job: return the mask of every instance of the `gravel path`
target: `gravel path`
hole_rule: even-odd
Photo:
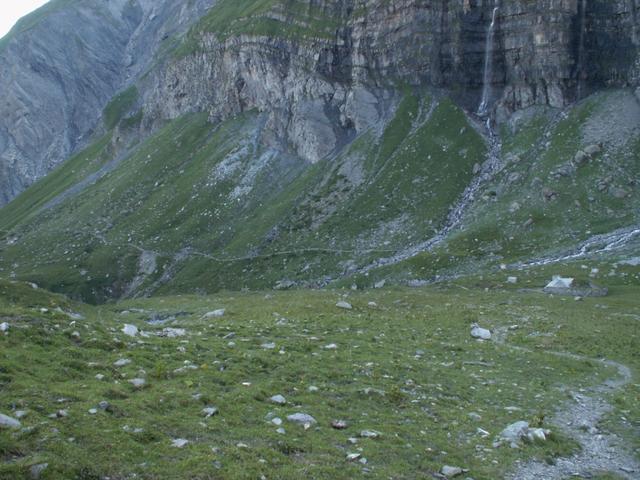
[[[552,465],[542,461],[517,462],[513,472],[505,478],[511,480],[564,480],[571,477],[580,478],[591,478],[595,474],[603,472],[611,472],[625,479],[640,479],[640,464],[626,446],[624,440],[612,433],[601,431],[598,426],[603,419],[614,408],[605,400],[606,396],[622,388],[631,382],[633,378],[631,370],[626,366],[610,360],[592,358],[564,352],[546,352],[555,356],[583,361],[588,360],[616,369],[618,374],[615,378],[611,378],[600,384],[580,393],[572,392],[570,400],[561,405],[556,413],[550,420],[561,432],[579,442],[582,448],[580,452],[570,457],[560,458]],[[500,330],[496,336],[496,341],[511,349],[531,354],[531,350],[506,343],[506,330]]]

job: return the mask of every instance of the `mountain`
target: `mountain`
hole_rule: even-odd
[[[383,280],[418,283],[483,270],[575,259],[597,249],[624,255],[638,245],[640,155],[640,25],[637,1],[512,1],[508,2],[412,0],[221,0],[214,2],[52,2],[31,21],[23,20],[2,44],[0,63],[16,71],[0,81],[9,93],[0,122],[1,191],[7,201],[37,178],[43,177],[0,211],[3,240],[0,263],[3,274],[95,302],[154,293],[207,292],[228,289],[359,284],[366,287]],[[57,32],[71,28],[78,32],[75,47]]]
[[[101,112],[113,95],[149,69],[158,53],[179,35],[212,4],[212,0],[200,0],[187,3],[168,1],[134,0],[85,1],[76,0],[53,0],[21,20],[0,43],[0,81],[3,99],[0,106],[0,205],[5,203],[88,143],[101,127]]]

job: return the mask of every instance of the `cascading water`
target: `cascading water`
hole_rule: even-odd
[[[481,102],[478,109],[477,114],[481,116],[487,115],[491,98],[491,85],[493,74],[493,56],[495,32],[496,21],[499,8],[497,4],[493,10],[491,23],[486,38],[483,82],[483,89]]]

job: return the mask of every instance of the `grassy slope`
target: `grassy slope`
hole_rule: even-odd
[[[136,271],[138,258],[143,249],[158,255],[158,270],[148,278],[142,288],[150,287],[170,268],[175,278],[161,291],[215,291],[226,288],[266,288],[282,278],[315,279],[341,272],[341,261],[367,262],[372,254],[350,253],[364,242],[368,248],[389,250],[429,234],[444,220],[449,204],[459,196],[471,177],[471,166],[483,156],[485,147],[479,136],[467,125],[464,114],[447,99],[441,100],[428,121],[420,123],[415,119],[420,101],[428,105],[431,99],[409,94],[380,140],[368,133],[352,144],[336,162],[326,160],[313,167],[283,153],[269,151],[255,143],[263,120],[253,112],[213,128],[202,114],[176,120],[137,147],[117,168],[81,193],[46,211],[39,208],[101,162],[108,151],[106,138],[38,184],[0,213],[0,228],[19,241],[4,248],[0,268],[51,289],[94,301],[122,293]],[[347,161],[359,166],[365,174],[365,183],[353,186],[337,170]],[[318,213],[308,206],[313,202],[334,203],[331,213],[318,221]],[[113,102],[115,114],[106,117],[122,117],[121,96]],[[388,225],[401,220],[402,231],[392,231]],[[178,262],[176,254],[186,249],[191,253]],[[242,186],[249,187],[245,193],[237,193]]]
[[[448,290],[400,289],[348,293],[354,311],[341,311],[334,306],[342,291],[301,291],[269,294],[238,293],[209,297],[182,296],[149,299],[98,308],[78,305],[29,287],[1,282],[0,315],[11,324],[8,335],[0,336],[0,412],[11,414],[12,408],[26,410],[23,432],[0,431],[0,479],[27,478],[29,465],[49,463],[42,479],[117,477],[135,473],[143,479],[200,478],[355,478],[367,467],[370,478],[428,478],[444,464],[464,466],[477,480],[501,478],[515,460],[532,456],[549,459],[572,451],[572,442],[556,434],[550,442],[520,450],[490,448],[495,436],[507,423],[548,417],[566,396],[566,386],[573,389],[597,384],[612,374],[593,362],[563,360],[544,354],[545,349],[566,350],[595,357],[603,355],[628,364],[637,374],[640,363],[635,347],[638,333],[631,315],[639,315],[634,289],[617,288],[611,297],[583,302],[504,290],[460,289],[452,284]],[[520,324],[510,341],[534,349],[537,353],[516,352],[495,343],[479,343],[469,338],[469,324],[475,320],[492,329]],[[187,328],[187,338],[127,338],[119,331],[126,321],[152,333],[162,328],[144,322],[157,315],[170,319],[164,326]],[[313,415],[320,424],[308,430],[285,422],[282,436],[266,418],[270,412],[282,418],[299,410]],[[616,405],[632,423],[640,421],[637,384],[616,397]],[[364,429],[381,431],[379,440],[359,439],[356,446],[346,442]],[[222,319],[202,321],[201,314],[221,306],[228,310]],[[82,312],[87,319],[74,322],[52,308]],[[345,461],[348,452],[359,452],[369,461],[366,466]],[[221,410],[217,416],[205,420],[200,411],[211,404]],[[267,400],[274,394],[284,394],[289,403],[280,408]],[[349,421],[347,431],[333,430],[329,424],[335,418]],[[93,416],[87,411],[106,399],[112,407]],[[136,391],[127,380],[143,376],[148,386]],[[186,438],[191,443],[182,450],[170,447],[173,438]],[[132,364],[118,369],[111,364],[119,358],[131,358]],[[65,408],[69,418],[51,419],[48,415]],[[491,432],[486,439],[475,433],[478,426]],[[264,342],[275,342],[274,351],[261,348]],[[480,413],[481,421],[470,420],[469,412]],[[331,342],[337,344],[337,350],[322,349]],[[198,368],[176,372],[187,364]],[[312,384],[320,389],[314,393],[307,390]],[[509,405],[523,410],[509,413]]]

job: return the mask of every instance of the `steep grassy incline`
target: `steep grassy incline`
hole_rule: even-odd
[[[398,264],[380,269],[363,281],[367,284],[383,278],[431,279],[440,274],[456,274],[474,272],[481,267],[484,271],[497,270],[500,264],[517,265],[539,258],[557,258],[575,252],[583,242],[598,235],[621,229],[640,229],[640,192],[637,185],[640,173],[640,104],[630,91],[614,90],[597,94],[564,112],[550,111],[529,111],[517,122],[503,126],[500,134],[503,143],[500,163],[493,177],[483,184],[463,217],[461,226],[433,249]],[[561,267],[548,269],[549,274],[578,270],[567,261]],[[592,249],[604,247],[605,242],[594,242]],[[612,251],[609,265],[616,260],[616,251]],[[629,277],[640,280],[636,272]],[[607,265],[594,265],[604,270]],[[633,253],[631,242],[627,250]]]
[[[195,114],[177,119],[125,155],[115,152],[109,135],[47,177],[0,212],[0,225],[6,241],[0,260],[4,274],[36,282],[55,291],[65,292],[92,301],[151,291],[214,291],[225,288],[269,287],[284,279],[322,284],[348,270],[433,233],[443,223],[450,204],[456,200],[472,178],[472,166],[483,158],[486,149],[481,138],[469,125],[462,111],[446,98],[436,101],[422,94],[407,94],[388,126],[379,134],[371,130],[356,140],[337,157],[311,165],[285,152],[264,146],[261,135],[267,118],[257,113],[249,113],[212,128],[204,115]],[[112,167],[90,181],[84,180],[107,163]],[[122,157],[116,166],[111,158]]]

